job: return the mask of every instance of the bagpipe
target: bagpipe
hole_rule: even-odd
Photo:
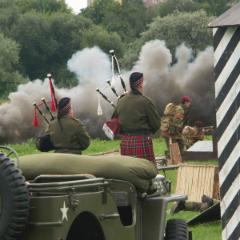
[[[56,96],[55,91],[52,80],[52,76],[50,73],[46,75],[49,81],[50,92],[51,96],[51,101],[49,102],[47,102],[45,98],[41,98],[41,101],[36,103],[37,102],[33,102],[34,110],[34,116],[33,123],[32,121],[34,127],[38,127],[39,123],[38,118],[38,114],[42,117],[44,121],[48,124],[53,120],[55,119],[54,113],[56,112],[57,106],[58,104]]]
[[[110,50],[109,52],[111,56],[111,62],[112,78],[111,80],[107,80],[106,82],[117,99],[122,95],[122,94],[119,95],[115,87],[114,86],[115,75],[118,75],[119,79],[120,79],[121,85],[123,89],[123,94],[126,93],[127,92],[125,83],[122,76],[120,68],[119,62],[115,54],[114,50]],[[116,107],[113,101],[103,93],[103,91],[98,88],[96,90],[98,94],[114,108]],[[114,73],[116,72],[117,74]]]
[[[110,50],[109,52],[111,55],[111,63],[112,75],[112,79],[107,81],[107,84],[117,99],[123,94],[127,92],[125,83],[121,74],[120,66],[117,58],[114,52],[114,50]],[[112,118],[104,123],[103,128],[102,128],[105,134],[109,139],[113,140],[115,136],[119,134],[120,132],[120,123],[118,117],[114,117],[116,118]],[[115,71],[116,71],[121,83],[121,85],[123,89],[123,92],[120,96],[114,86],[115,74],[116,76]],[[103,99],[110,103],[113,108],[115,108],[116,107],[113,101],[108,98],[98,87],[96,90]],[[100,99],[98,102],[98,115],[101,115],[102,112],[100,104]]]

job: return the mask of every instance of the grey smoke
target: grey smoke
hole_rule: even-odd
[[[165,104],[170,101],[177,102],[181,95],[190,95],[193,99],[193,116],[199,120],[203,120],[207,125],[214,120],[213,111],[214,96],[213,91],[213,51],[211,47],[199,53],[194,60],[191,50],[183,44],[176,49],[175,56],[172,56],[164,41],[154,40],[145,44],[142,48],[138,60],[130,72],[124,72],[123,77],[128,88],[128,80],[129,76],[132,71],[140,71],[144,73],[145,79],[145,94],[153,99],[157,105],[159,112],[161,113]],[[102,109],[103,107],[103,116],[97,116],[98,97],[95,89],[98,88],[113,101],[118,101],[105,81],[112,79],[111,72],[111,60],[109,56],[97,47],[84,49],[75,53],[67,64],[69,71],[75,73],[79,81],[79,85],[70,89],[55,89],[56,93],[58,99],[65,96],[71,97],[76,117],[80,118],[86,125],[87,129],[93,137],[102,137],[103,135],[101,128],[104,121],[110,117],[113,110],[111,106],[104,99],[100,98]],[[32,126],[33,114],[32,102],[39,102],[43,96],[49,103],[50,99],[50,92],[47,80],[36,80],[19,86],[16,92],[10,94],[8,102],[0,105],[0,142],[5,143],[25,140],[31,137],[38,135],[47,126],[39,116],[40,125],[37,129]],[[120,95],[123,91],[118,76],[116,75],[114,85]]]
[[[214,124],[214,86],[213,63],[213,50],[210,46],[203,51],[198,53],[198,54],[194,60],[192,56],[192,51],[183,44],[177,48],[174,58],[171,56],[170,52],[165,45],[164,41],[157,40],[153,40],[144,45],[140,54],[139,60],[136,64],[133,69],[141,71],[142,70],[145,76],[145,94],[154,99],[158,107],[159,112],[163,111],[165,105],[169,102],[179,103],[181,95],[188,95],[193,99],[192,113],[192,117],[191,121],[192,123],[196,120],[200,120],[204,122],[204,124]],[[171,63],[172,59],[175,59],[175,63]]]

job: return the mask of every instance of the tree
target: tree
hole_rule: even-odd
[[[206,11],[209,15],[218,16],[225,12],[230,6],[231,8],[231,1],[227,0],[195,0],[195,2],[199,3],[200,7]]]
[[[158,9],[159,13],[160,16],[163,17],[170,14],[174,13],[175,11],[182,12],[191,12],[196,11],[201,9],[200,5],[195,2],[191,0],[169,0],[165,2],[161,4],[160,4]]]
[[[84,45],[88,47],[98,46],[108,54],[109,52],[109,50],[114,49],[116,54],[119,56],[122,56],[123,52],[123,44],[118,34],[116,33],[110,33],[108,32],[103,28],[99,26],[94,26],[84,32],[85,36],[84,42],[85,41]]]
[[[89,7],[82,11],[82,15],[86,17],[91,19],[95,24],[100,24],[104,23],[104,20],[109,13],[113,13],[113,12],[117,14],[120,11],[121,7],[119,3],[113,0],[95,0],[92,6]]]
[[[121,37],[124,42],[130,42],[141,35],[139,34],[146,29],[146,25],[150,22],[153,17],[154,12],[147,9],[144,5],[142,1],[138,0],[133,0],[129,1],[125,0],[122,5],[113,0],[96,0],[93,5],[93,6],[86,9],[82,12],[82,15],[93,20],[94,23],[102,26],[111,32],[117,32]]]
[[[19,59],[19,48],[18,44],[14,41],[10,39],[5,37],[1,32],[0,34],[0,92],[2,96],[7,94],[11,91],[15,89],[17,85],[26,81],[27,80],[15,69],[18,67]]]
[[[1,0],[0,3],[0,27],[2,34],[3,32],[5,36],[9,36],[11,29],[16,23],[18,20],[21,13],[20,13],[18,8],[16,7],[15,2],[14,0]]]
[[[47,70],[51,66],[51,62],[49,62],[49,58],[54,52],[57,49],[58,45],[57,41],[51,37],[50,25],[46,16],[41,15],[36,13],[31,12],[22,16],[16,25],[13,29],[13,36],[20,45],[21,49],[20,53],[20,57],[24,68],[24,72],[32,79],[38,78],[42,76],[43,72]]]
[[[12,35],[18,42],[21,48],[20,55],[21,61],[23,64],[24,73],[31,78],[29,79],[44,78],[48,72],[52,72],[54,75],[57,83],[63,86],[67,78],[71,78],[71,83],[75,84],[76,82],[73,75],[69,75],[67,68],[67,61],[69,60],[73,53],[86,47],[90,47],[96,44],[107,52],[112,48],[116,49],[117,53],[122,54],[123,49],[123,45],[119,36],[115,33],[110,33],[101,27],[96,27],[91,20],[87,19],[80,15],[67,14],[61,13],[48,15],[39,13],[29,12],[21,16],[21,17],[12,31]]]
[[[158,17],[149,25],[149,29],[147,31],[143,32],[141,38],[132,43],[122,61],[124,65],[130,64],[129,57],[131,57],[131,63],[137,60],[137,57],[142,45],[146,42],[150,40],[158,39],[166,41],[166,46],[174,53],[175,48],[184,42],[187,46],[192,48],[195,53],[206,48],[207,46],[212,44],[212,36],[211,30],[207,28],[208,23],[211,22],[211,18],[203,11],[196,11],[198,12],[188,13],[175,12],[174,14],[168,15],[164,17]]]
[[[25,12],[35,11],[39,13],[55,13],[53,12],[62,13],[70,13],[70,8],[69,10],[64,0],[19,0],[15,2],[17,7],[21,12],[22,13],[27,13]]]

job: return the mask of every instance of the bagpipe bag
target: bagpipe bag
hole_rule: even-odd
[[[23,174],[27,180],[32,180],[39,175],[46,174],[58,174],[62,175],[79,174],[92,174],[98,177],[102,177],[112,179],[116,179],[128,181],[132,183],[136,188],[139,192],[144,192],[148,190],[152,179],[156,176],[157,172],[156,167],[152,163],[147,160],[125,156],[108,156],[104,155],[96,156],[90,156],[73,154],[55,153],[43,153],[39,154],[36,154],[21,156],[19,162],[19,168],[22,170]]]

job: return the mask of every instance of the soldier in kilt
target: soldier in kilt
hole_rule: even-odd
[[[129,79],[131,91],[122,96],[119,100],[113,115],[113,117],[119,117],[120,126],[121,142],[120,147],[121,155],[126,155],[141,158],[147,159],[156,165],[152,141],[151,134],[155,133],[160,127],[160,118],[156,108],[151,99],[143,95],[143,74],[139,72],[134,72],[130,75],[130,79]]]

